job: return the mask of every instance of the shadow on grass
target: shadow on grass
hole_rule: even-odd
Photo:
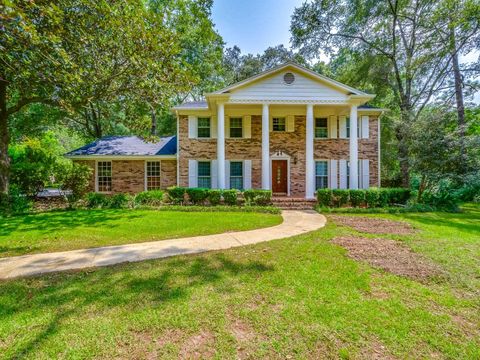
[[[274,271],[274,267],[259,261],[237,261],[230,259],[223,254],[218,254],[214,256],[171,260],[160,267],[158,261],[150,261],[139,264],[125,264],[107,268],[100,268],[90,272],[59,273],[42,277],[0,283],[0,317],[6,320],[10,317],[23,316],[27,311],[30,317],[36,314],[42,319],[47,314],[51,315],[50,320],[40,324],[33,319],[29,327],[41,330],[24,343],[19,344],[14,350],[14,344],[5,344],[11,346],[10,358],[30,358],[33,352],[44,342],[61,330],[63,322],[72,317],[80,317],[94,307],[95,311],[122,309],[132,311],[149,307],[157,307],[168,302],[186,301],[195,289],[208,285],[217,284],[225,280],[245,275],[259,275],[266,272]],[[221,286],[222,291],[230,292],[234,290]]]
[[[469,206],[464,208],[464,212],[456,213],[439,212],[427,213],[412,213],[402,214],[402,217],[429,226],[448,227],[466,233],[473,235],[478,235],[480,232],[480,207],[474,206]]]
[[[39,231],[43,233],[51,233],[59,230],[72,229],[83,226],[102,226],[108,224],[108,226],[117,226],[113,223],[118,220],[127,221],[140,217],[141,216],[132,211],[124,210],[115,210],[88,210],[66,211],[50,212],[35,214],[13,216],[0,219],[0,236],[8,236],[15,232],[20,232]]]

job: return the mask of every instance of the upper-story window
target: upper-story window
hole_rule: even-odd
[[[240,117],[231,117],[230,120],[230,137],[233,138],[242,138],[243,136],[243,119]]]
[[[348,116],[346,119],[346,137],[349,138],[350,138],[350,119]]]
[[[210,138],[211,136],[211,119],[207,117],[199,117],[198,120],[198,138]]]
[[[272,122],[272,128],[274,132],[285,132],[286,130],[286,118],[284,117],[273,117]]]
[[[315,137],[318,138],[328,138],[328,122],[327,118],[316,118],[315,121]]]
[[[98,191],[101,192],[110,192],[112,189],[112,162],[110,161],[99,161],[97,164],[97,181]]]

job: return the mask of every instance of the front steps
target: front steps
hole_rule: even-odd
[[[288,197],[273,197],[272,200],[273,205],[281,209],[290,210],[313,210],[317,202],[315,199],[296,198]]]

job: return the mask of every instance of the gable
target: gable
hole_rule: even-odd
[[[253,101],[304,101],[327,102],[345,102],[348,98],[349,92],[320,79],[315,79],[292,68],[283,68],[267,77],[259,78],[258,80],[235,89],[229,91],[230,97],[228,102]],[[294,74],[294,81],[290,84],[285,83],[284,76],[288,73]]]

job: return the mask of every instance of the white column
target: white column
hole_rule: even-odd
[[[305,185],[305,196],[308,200],[314,198],[315,189],[314,182],[314,123],[313,104],[307,104],[306,123],[306,152]]]
[[[218,182],[218,189],[225,189],[225,129],[224,106],[222,102],[217,105],[217,150]]]
[[[270,159],[269,136],[270,127],[269,124],[269,104],[263,104],[262,115],[262,189],[269,190],[271,188],[270,184],[271,180],[270,171]]]
[[[349,144],[350,156],[350,189],[358,189],[358,128],[357,109],[357,105],[352,105],[350,111],[350,140]]]

